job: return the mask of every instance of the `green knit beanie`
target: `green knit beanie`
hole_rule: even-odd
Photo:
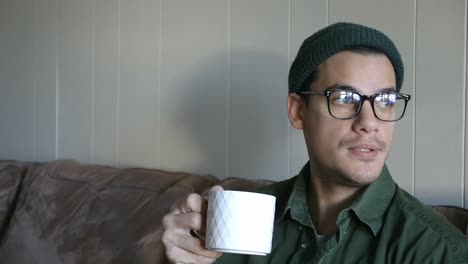
[[[300,92],[306,82],[319,65],[326,61],[331,56],[347,48],[358,46],[364,46],[374,48],[383,52],[391,62],[395,71],[396,81],[396,90],[400,92],[404,76],[404,69],[400,54],[393,42],[384,34],[378,30],[361,25],[350,23],[340,22],[328,26],[320,30],[312,35],[303,42],[294,61],[291,66],[289,74],[289,93],[296,93]]]

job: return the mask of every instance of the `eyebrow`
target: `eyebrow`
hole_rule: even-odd
[[[336,89],[340,89],[350,91],[356,92],[360,93],[357,88],[354,87],[349,85],[345,85],[337,83],[325,89],[326,90]],[[396,91],[395,87],[388,87],[377,90],[377,93],[393,92],[397,92]]]

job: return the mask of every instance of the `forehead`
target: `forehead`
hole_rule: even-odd
[[[316,81],[312,85],[312,90],[321,90],[336,85],[345,85],[354,87],[360,92],[366,94],[372,94],[384,89],[395,88],[396,84],[395,73],[392,65],[389,59],[384,54],[363,54],[350,51],[342,51],[332,56],[318,67],[318,73]]]

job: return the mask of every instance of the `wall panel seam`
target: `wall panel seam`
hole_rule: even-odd
[[[330,5],[329,1],[331,0],[326,0],[326,26],[328,26],[330,22],[329,20],[330,14],[330,10],[329,5]]]
[[[91,64],[91,109],[90,113],[91,117],[90,132],[90,160],[94,162],[95,152],[95,140],[94,136],[95,136],[94,130],[95,118],[95,71],[96,37],[96,0],[93,0],[92,13],[92,46],[91,55],[92,59]]]
[[[120,88],[121,80],[121,2],[122,1],[118,0],[118,12],[118,19],[117,24],[118,22],[117,41],[117,67],[118,77],[117,81],[116,102],[116,145],[115,164],[118,166],[120,163],[120,92],[121,86]]]
[[[38,38],[37,32],[40,31],[33,28],[33,33],[32,37],[33,45],[33,49],[34,53],[33,54],[31,72],[32,70],[33,82],[33,122],[32,126],[33,128],[33,160],[38,160],[38,129],[37,110],[38,106],[37,101],[37,67],[38,61],[37,54],[38,44],[37,36]],[[35,0],[33,6],[33,27],[36,27],[39,23],[38,24],[37,7],[37,0]]]
[[[59,38],[60,30],[59,26],[60,22],[60,13],[59,0],[56,0],[56,28],[55,51],[56,55],[55,60],[55,93],[56,91],[55,98],[55,125],[55,159],[59,159],[59,124],[60,126],[59,117],[59,105],[60,77],[59,72],[60,72],[59,49]]]
[[[162,66],[163,42],[162,37],[163,39],[163,0],[159,0],[159,26],[158,61],[158,67],[157,65],[158,71],[158,82],[157,87],[158,85],[157,94],[157,127],[158,131],[157,136],[157,160],[158,158],[157,164],[161,164],[161,157],[162,153],[161,142],[161,133],[162,135],[161,126],[161,95],[162,87],[161,89],[162,80],[161,82],[162,76]]]
[[[413,102],[412,106],[413,112],[412,120],[413,120],[412,138],[413,146],[412,145],[413,153],[413,159],[412,184],[411,193],[414,197],[416,194],[416,138],[416,114],[417,90],[417,86],[416,76],[417,78],[416,70],[417,54],[416,56],[417,40],[417,0],[414,0],[414,5],[413,22],[414,20],[413,29],[413,63],[412,67],[413,73]]]
[[[288,32],[287,53],[287,58],[288,68],[289,68],[291,64],[291,42],[292,18],[292,14],[291,8],[292,10],[292,4],[291,0],[289,0],[288,3]],[[291,150],[290,152],[291,144],[291,132],[289,126],[288,118],[286,121],[287,141],[287,172],[289,176],[291,173]]]
[[[231,0],[227,0],[227,27],[226,42],[227,40],[226,47],[227,51],[226,58],[227,63],[226,68],[227,73],[226,78],[226,87],[227,91],[226,98],[226,150],[225,176],[228,177],[230,176],[230,118],[230,114],[231,108],[230,104],[231,96],[231,67],[230,69],[231,61],[231,47],[230,43],[231,39]]]
[[[151,120],[154,125],[153,129],[155,129],[156,137],[157,138],[153,138],[152,142],[154,149],[154,155],[152,160],[153,164],[159,164],[160,157],[159,152],[160,152],[159,147],[159,136],[160,132],[159,123],[159,81],[158,74],[155,72],[159,70],[159,60],[160,48],[159,44],[160,40],[159,34],[160,34],[160,29],[159,27],[158,30],[159,32],[153,32],[154,38],[158,38],[158,40],[154,41],[154,45],[158,45],[158,47],[153,47],[152,53],[153,57],[152,62],[152,70],[153,74],[151,74],[152,80],[152,86],[151,84],[152,90],[153,102],[158,105],[153,105],[152,111],[156,120]],[[161,4],[160,4],[162,0],[159,0],[159,15],[161,12],[160,9]],[[158,23],[160,27],[160,22],[161,17],[160,14]],[[156,30],[156,27],[153,28]],[[156,113],[153,112],[156,111]]]
[[[464,74],[463,83],[463,94],[462,98],[464,98],[463,103],[463,108],[464,110],[462,114],[463,118],[462,117],[463,123],[463,132],[462,143],[463,141],[462,147],[463,145],[462,160],[465,162],[462,162],[462,179],[461,177],[462,183],[461,185],[462,189],[462,206],[465,207],[467,206],[465,200],[466,202],[466,153],[467,148],[466,143],[466,117],[467,105],[466,101],[467,99],[466,95],[467,83],[467,51],[468,47],[467,45],[468,15],[468,11],[467,0],[465,0],[464,3],[464,53],[463,60],[464,58],[463,66],[464,66],[463,70]]]
[[[36,72],[35,69],[36,62],[34,58],[33,66],[33,70],[32,70],[34,75],[33,84],[33,135],[33,160],[37,160],[38,158],[38,132],[37,107],[37,82],[36,78],[37,78],[34,73]],[[36,57],[35,54],[34,57]]]

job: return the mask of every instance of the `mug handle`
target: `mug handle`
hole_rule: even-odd
[[[205,236],[204,236],[197,231],[195,230],[190,230],[190,235],[193,237],[198,238],[204,240],[205,240]]]

